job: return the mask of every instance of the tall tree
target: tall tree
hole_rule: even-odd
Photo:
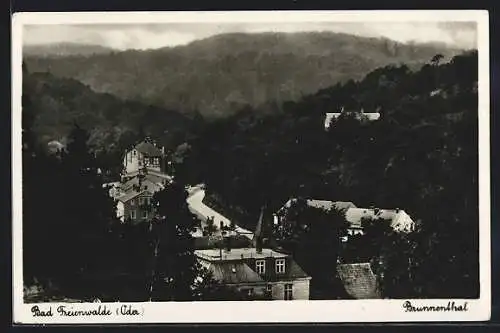
[[[336,270],[336,265],[340,249],[341,238],[346,234],[346,229],[347,225],[343,214],[335,209],[326,210],[319,208],[308,206],[305,200],[297,200],[286,212],[282,219],[283,222],[275,226],[273,235],[279,245],[292,253],[294,258],[297,262],[312,278],[311,284],[313,289],[322,290],[323,297],[332,297],[336,291],[332,289]]]
[[[59,227],[62,241],[66,248],[72,255],[72,260],[64,264],[64,274],[66,278],[62,283],[68,287],[86,294],[100,294],[106,287],[100,285],[98,275],[109,266],[110,262],[107,255],[110,226],[116,218],[115,205],[108,193],[108,189],[103,187],[102,177],[94,155],[87,144],[89,136],[87,131],[76,124],[70,134],[67,150],[62,159],[62,171],[59,177],[62,182],[62,205],[61,209],[65,219]],[[91,276],[97,277],[93,280],[88,280]],[[86,291],[82,285],[89,286]]]
[[[165,189],[155,194],[153,201],[157,206],[157,217],[153,222],[151,231],[152,235],[153,251],[153,281],[151,299],[156,300],[190,300],[193,296],[193,285],[198,275],[197,264],[194,254],[194,240],[191,234],[195,229],[197,224],[195,216],[189,211],[186,200],[187,192],[181,184],[173,183]]]

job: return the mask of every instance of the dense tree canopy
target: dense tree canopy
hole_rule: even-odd
[[[190,154],[183,161],[183,170],[189,170],[183,177],[193,182],[204,181],[223,207],[254,217],[264,201],[277,208],[291,197],[311,197],[320,199],[352,201],[357,205],[405,209],[421,226],[412,254],[417,272],[413,277],[419,295],[433,297],[465,296],[474,298],[478,292],[478,145],[477,52],[471,52],[455,57],[449,62],[433,62],[416,71],[411,71],[405,66],[389,66],[375,70],[358,82],[352,81],[320,91],[297,102],[288,102],[283,104],[281,113],[265,116],[249,111],[209,126],[199,138],[192,140]],[[325,111],[339,110],[343,107],[347,110],[381,113],[381,119],[373,122],[355,120],[351,117],[340,117],[329,131],[323,131]],[[255,218],[242,218],[242,223],[249,228],[254,228]]]

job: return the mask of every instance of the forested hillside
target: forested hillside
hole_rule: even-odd
[[[125,99],[136,100],[185,113],[201,112],[203,116],[213,117],[231,115],[246,105],[257,107],[260,112],[270,111],[262,104],[292,100],[299,100],[302,95],[313,93],[320,89],[351,79],[361,79],[369,72],[379,67],[391,64],[405,63],[411,68],[418,68],[435,54],[440,53],[448,59],[460,51],[441,46],[421,44],[410,45],[397,43],[386,39],[367,38],[335,33],[298,33],[224,34],[193,42],[185,46],[144,51],[132,50],[91,55],[66,52],[69,56],[47,57],[48,50],[41,50],[38,56],[34,50],[27,50],[24,55],[25,61],[32,72],[49,72],[58,77],[72,78],[82,82],[98,92],[110,93]]]
[[[404,208],[420,226],[412,253],[417,270],[415,274],[414,293],[430,297],[476,297],[478,290],[478,143],[477,52],[473,52],[454,57],[449,63],[442,63],[439,55],[417,72],[413,72],[405,65],[380,68],[367,75],[363,80],[334,86],[305,97],[299,101],[282,104],[282,113],[262,117],[257,110],[250,110],[212,124],[197,140],[190,141],[191,149],[179,170],[184,171],[181,175],[188,183],[203,181],[213,193],[212,198],[218,206],[239,219],[245,227],[254,228],[261,205],[267,205],[269,214],[292,196],[312,197],[317,199],[351,201],[360,207],[373,205],[383,208]],[[381,120],[374,122],[359,122],[349,116],[338,120],[329,132],[323,130],[325,112],[339,109],[343,106],[350,110],[381,111]]]
[[[46,145],[50,140],[57,140],[65,143],[68,133],[75,123],[90,132],[89,144],[97,151],[106,151],[105,160],[110,168],[119,168],[122,155],[125,148],[148,135],[154,137],[167,147],[174,146],[185,139],[192,127],[193,121],[177,112],[133,101],[122,100],[112,95],[103,93],[97,93],[78,81],[71,79],[58,78],[48,73],[29,73],[29,67],[25,67],[23,74],[24,93],[29,97],[34,109],[34,121],[33,130],[40,144]]]
[[[23,45],[23,56],[48,57],[57,57],[72,56],[76,55],[81,56],[88,56],[98,54],[102,54],[111,53],[113,49],[98,45],[94,45],[74,43],[56,43],[52,44],[45,44]]]

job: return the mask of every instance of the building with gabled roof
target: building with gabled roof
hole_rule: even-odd
[[[311,207],[325,209],[323,210],[328,210],[335,209],[342,212],[346,211],[347,209],[357,207],[354,203],[347,201],[335,201],[325,200],[309,199],[305,199],[306,204]],[[276,213],[284,212],[289,208],[300,199],[294,198],[290,198]]]
[[[340,112],[332,112],[326,113],[325,117],[324,126],[326,131],[330,128],[333,121],[338,119],[341,115],[347,114],[350,115],[354,115],[355,119],[359,120],[360,121],[375,121],[380,119],[381,115],[379,112],[371,112],[365,113],[363,109],[359,111],[345,111],[343,106]]]
[[[310,207],[325,210],[325,211],[336,210],[341,213],[345,214],[348,209],[357,207],[354,203],[347,201],[333,201],[323,200],[309,199],[305,199],[305,203]],[[273,214],[274,225],[278,225],[284,222],[286,218],[286,212],[291,208],[293,204],[297,203],[300,200],[296,198],[292,198],[287,201],[280,209]],[[355,225],[349,225],[347,232],[351,235],[359,233],[359,228]]]
[[[165,173],[165,149],[157,145],[154,141],[149,138],[145,139],[133,146],[130,150],[126,151],[123,160],[123,171],[120,183],[111,183],[110,195],[117,201],[117,216],[122,222],[131,221],[134,223],[149,221],[153,215],[153,209],[150,204],[153,194],[160,191],[173,182],[173,177]]]
[[[132,223],[136,223],[148,221],[154,216],[154,210],[152,206],[152,198],[154,193],[150,190],[136,189],[132,189],[116,197],[117,203],[117,217],[123,222],[129,221]]]
[[[346,222],[348,223],[348,235],[363,234],[363,227],[362,223],[364,219],[382,220],[386,220],[390,221],[390,225],[395,231],[402,232],[411,232],[415,230],[415,223],[409,215],[405,211],[398,208],[394,209],[366,208],[358,208],[354,203],[346,201],[330,201],[324,200],[306,199],[305,201],[308,206],[328,211],[334,209],[344,214]],[[277,225],[283,222],[286,217],[286,212],[294,203],[298,202],[298,199],[289,199],[274,215],[274,224]]]
[[[346,221],[354,228],[361,230],[363,229],[362,223],[364,219],[381,220],[385,220],[390,221],[390,225],[395,231],[402,232],[411,232],[415,230],[415,223],[409,215],[403,210],[397,208],[395,209],[364,208],[349,208],[346,212]]]
[[[149,138],[145,138],[144,140],[138,143],[128,151],[126,151],[123,160],[123,177],[133,177],[133,174],[139,172],[139,170],[144,169],[161,173],[165,173],[165,151],[164,147],[159,147],[154,141]]]
[[[242,291],[251,296],[263,297],[274,300],[292,300],[309,299],[309,283],[311,279],[293,259],[290,255],[266,248],[235,248],[228,247],[217,249],[196,250],[195,254],[199,263],[213,274],[214,278],[225,285]]]

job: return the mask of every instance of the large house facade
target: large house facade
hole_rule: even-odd
[[[152,205],[152,200],[153,192],[145,190],[143,191],[136,191],[130,192],[118,198],[117,207],[117,216],[122,222],[126,222],[137,223],[150,221],[154,214],[154,209]]]
[[[146,138],[125,152],[123,160],[123,168],[121,182],[113,183],[109,193],[117,202],[117,216],[122,222],[134,223],[147,222],[151,220],[155,214],[153,205],[151,204],[153,195],[167,186],[173,181],[171,176],[165,173],[165,164],[166,160],[165,149],[157,145],[153,140]]]
[[[123,160],[123,175],[125,176],[129,175],[132,176],[144,168],[150,171],[158,173],[165,173],[165,168],[166,156],[164,147],[159,147],[154,141],[149,138],[144,140],[125,152]]]
[[[354,203],[346,201],[334,201],[310,199],[303,200],[307,206],[328,211],[333,209],[338,211],[343,214],[347,223],[347,235],[342,239],[346,242],[349,236],[363,234],[363,223],[368,220],[379,221],[389,221],[389,225],[394,231],[408,233],[415,230],[415,223],[411,217],[403,210],[398,208],[394,209],[383,209],[371,207],[369,208],[363,208],[357,207]],[[274,226],[280,225],[286,221],[288,209],[298,202],[299,199],[293,198],[285,203],[282,207],[273,214]]]
[[[306,274],[290,255],[278,252],[268,248],[253,248],[195,250],[195,254],[199,263],[211,272],[215,279],[227,286],[235,288],[251,297],[276,300],[309,300],[309,286],[311,277]]]

